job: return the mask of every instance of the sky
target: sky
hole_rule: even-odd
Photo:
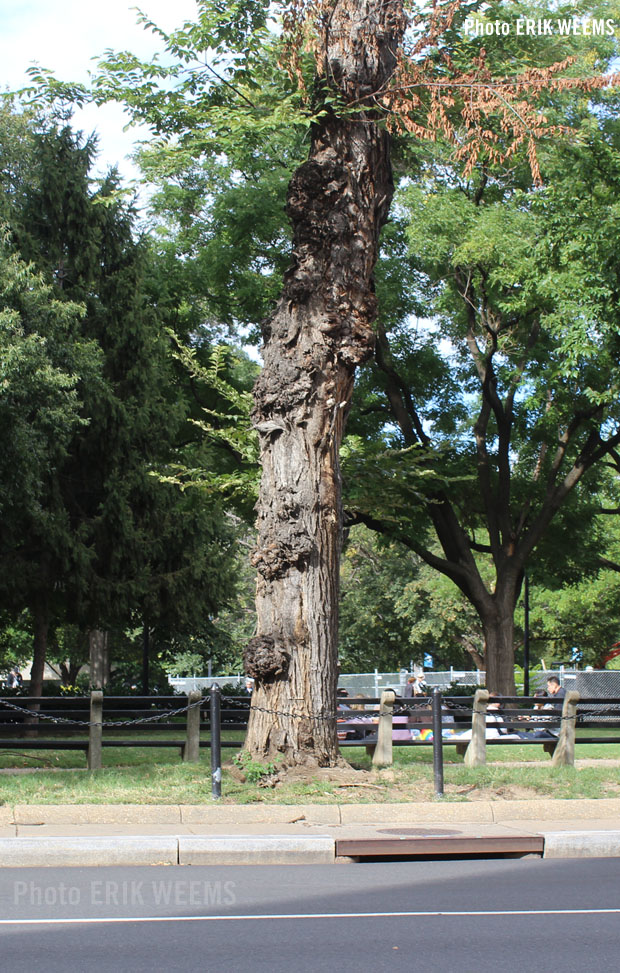
[[[195,0],[138,0],[137,4],[128,0],[106,0],[93,4],[85,0],[0,0],[0,90],[14,90],[28,83],[26,69],[34,63],[51,70],[61,81],[87,82],[89,72],[106,49],[129,50],[142,57],[148,57],[158,50],[158,39],[136,22],[136,5],[166,32],[181,26],[185,21],[195,19],[197,8]],[[75,117],[75,126],[90,134],[95,129],[99,135],[100,154],[97,169],[104,172],[111,165],[117,165],[126,180],[133,178],[136,173],[128,158],[137,135],[133,132],[122,132],[127,120],[119,106],[109,105],[101,108],[90,106]]]
[[[157,38],[136,22],[137,7],[166,33],[197,17],[197,0],[99,0],[98,4],[85,0],[0,0],[0,90],[16,90],[30,82],[26,72],[33,63],[50,70],[59,80],[86,83],[98,60],[107,49],[126,50],[146,59],[162,48]],[[123,131],[128,121],[120,106],[111,104],[100,107],[88,106],[74,115],[73,127],[89,134],[96,130],[99,137],[99,155],[93,174],[103,174],[112,166],[117,166],[127,186],[139,176],[129,158],[136,140],[148,134],[146,129]],[[139,190],[135,200],[138,207],[147,203],[149,193]],[[249,354],[259,361],[256,349],[247,348]]]

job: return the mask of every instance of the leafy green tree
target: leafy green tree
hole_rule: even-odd
[[[419,559],[396,544],[384,542],[362,526],[349,530],[344,547],[341,563],[341,590],[338,647],[340,670],[351,672],[372,670],[376,667],[385,670],[393,670],[409,663],[413,651],[409,642],[410,622],[398,608],[399,601],[407,585],[419,570]],[[423,654],[415,652],[415,661],[421,661]]]
[[[58,464],[65,456],[73,432],[83,424],[80,414],[80,401],[77,390],[79,369],[84,370],[89,353],[98,364],[95,345],[79,340],[79,324],[84,309],[75,304],[55,299],[52,286],[11,251],[8,230],[4,229],[0,242],[0,337],[2,352],[0,359],[0,404],[3,441],[0,453],[0,508],[4,521],[9,520],[16,508],[29,509],[33,515],[41,499],[43,471]]]
[[[27,612],[14,612],[4,609],[0,614],[0,671],[7,673],[15,666],[20,669],[28,662],[32,655],[32,627]]]
[[[416,576],[407,580],[395,605],[396,611],[407,628],[407,635],[411,653],[415,660],[421,662],[425,653],[432,657],[434,668],[447,669],[454,666],[472,669],[484,669],[484,633],[478,616],[472,605],[447,577],[424,564]]]
[[[596,576],[552,591],[532,585],[530,589],[531,652],[534,659],[543,658],[550,669],[556,663],[571,665],[573,648],[580,652],[580,665],[602,666],[605,657],[613,645],[620,640],[618,624],[618,612],[620,608],[620,577],[615,571],[601,570]]]
[[[405,189],[400,201],[410,218],[409,246],[416,273],[414,284],[429,322],[413,330],[410,324],[389,335],[380,324],[372,383],[364,390],[376,404],[384,393],[383,449],[371,452],[385,475],[372,486],[355,478],[353,501],[362,501],[359,520],[403,541],[427,563],[453,580],[476,610],[484,630],[489,686],[505,692],[513,691],[513,618],[525,566],[536,549],[538,568],[561,583],[595,570],[602,537],[596,518],[604,466],[620,442],[620,416],[617,397],[618,373],[619,285],[613,251],[618,228],[616,204],[620,161],[617,120],[608,112],[609,95],[596,110],[582,95],[553,105],[556,119],[570,116],[580,136],[574,146],[559,142],[541,151],[541,168],[548,182],[544,189],[533,185],[523,164],[506,173],[488,164],[472,174],[448,163],[441,149],[428,163],[424,181]],[[438,554],[425,532],[429,525],[441,547]],[[364,465],[364,454],[351,467],[358,472]],[[440,374],[447,378],[443,390],[436,391]]]
[[[44,473],[33,465],[32,478],[50,479],[49,495],[40,499],[45,530],[19,532],[30,541],[24,561],[36,563],[37,585],[26,571],[22,596],[35,600],[35,661],[32,684],[34,694],[40,687],[46,637],[51,622],[73,622],[80,630],[116,628],[138,611],[148,626],[184,630],[193,625],[203,627],[226,599],[231,585],[230,553],[234,542],[213,502],[209,507],[161,482],[151,473],[170,460],[185,414],[185,402],[176,395],[167,339],[145,282],[151,254],[146,243],[135,236],[135,216],[113,172],[93,188],[89,175],[95,143],[54,124],[31,130],[31,165],[13,180],[10,211],[13,245],[39,268],[62,316],[78,320],[74,344],[93,359],[97,370],[86,360],[78,362],[64,388],[68,403],[75,399],[74,427],[57,439],[57,456]],[[63,355],[70,361],[71,345],[67,338]],[[11,443],[18,432],[16,425],[10,432]]]
[[[599,544],[598,569],[584,577],[577,575],[560,585],[544,571],[537,570],[537,558],[528,573],[530,577],[530,639],[533,658],[544,658],[548,667],[555,663],[570,665],[573,660],[573,649],[578,650],[580,664],[601,667],[612,646],[620,640],[618,625],[620,584],[620,540],[616,508],[611,506],[617,496],[618,483],[616,474],[611,471],[600,497],[602,501],[596,525]]]
[[[263,327],[265,367],[256,389],[255,424],[260,436],[263,475],[259,501],[259,542],[254,561],[259,571],[258,638],[249,645],[246,662],[257,677],[257,700],[247,744],[256,755],[284,751],[290,760],[337,760],[335,733],[324,718],[334,699],[340,500],[338,452],[356,369],[372,352],[375,303],[373,276],[379,232],[387,217],[392,191],[389,139],[381,122],[387,117],[394,128],[427,139],[442,131],[454,139],[468,178],[477,165],[501,166],[523,145],[537,176],[534,137],[552,130],[537,114],[534,102],[542,81],[551,93],[571,83],[555,81],[552,68],[538,73],[533,88],[529,62],[523,79],[513,73],[496,93],[481,50],[473,70],[458,32],[466,11],[440,4],[412,41],[409,59],[399,55],[406,24],[402,4],[352,4],[342,0],[328,9],[287,8],[284,35],[269,33],[268,20],[274,8],[252,2],[235,5],[224,22],[218,4],[200,3],[198,22],[162,38],[173,66],[143,65],[127,54],[108,58],[107,71],[98,81],[100,97],[122,97],[136,118],[149,123],[162,140],[157,158],[164,167],[175,154],[227,156],[224,166],[235,159],[226,178],[245,181],[236,145],[250,146],[255,156],[285,124],[298,124],[309,133],[309,160],[296,168],[288,189],[288,212],[292,227],[292,260],[279,301]],[[285,728],[268,715],[269,710],[281,712],[302,696],[311,710],[308,726],[289,720]],[[274,51],[290,68],[279,72]],[[266,287],[274,265],[266,257]],[[206,62],[198,52],[214,52]]]
[[[7,233],[1,241],[0,266],[0,586],[5,607],[30,608],[34,621],[34,688],[39,690],[42,676],[50,599],[56,602],[58,594],[53,582],[77,562],[87,562],[89,553],[83,539],[72,532],[68,513],[60,494],[57,475],[69,455],[72,440],[85,425],[79,382],[94,383],[100,379],[102,365],[99,347],[80,332],[84,309],[75,303],[56,298],[53,286],[10,250]]]

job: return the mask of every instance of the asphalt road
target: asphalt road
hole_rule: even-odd
[[[47,973],[173,971],[308,973],[343,970],[485,973],[553,968],[578,973],[593,968],[617,970],[620,956],[620,859],[445,861],[319,866],[182,867],[0,870],[0,961],[2,969],[15,973],[39,969]]]

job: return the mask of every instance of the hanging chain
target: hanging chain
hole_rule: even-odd
[[[361,719],[356,714],[363,711],[343,709],[334,713],[318,714],[279,711],[251,704],[248,710],[291,719],[318,722],[330,722],[336,720]],[[128,720],[107,721],[103,724],[107,727],[118,727],[133,726],[159,722],[180,715],[207,702],[208,697],[201,697],[200,699],[179,708],[145,717]],[[86,727],[103,725],[100,721],[74,720],[66,717],[54,716],[21,706],[2,699],[0,705],[30,718],[47,721],[51,723]],[[567,720],[575,720],[580,723],[592,718],[619,717],[620,711],[616,708],[597,707],[595,711],[589,711],[566,717],[545,712],[533,717],[535,721],[558,723]],[[425,701],[420,700],[415,702],[414,707],[404,704],[394,708],[394,715],[408,715],[412,709],[420,705],[425,705]],[[365,711],[369,719],[378,714],[378,710]]]
[[[345,711],[340,711],[337,713],[332,713],[323,715],[315,714],[294,713],[274,710],[258,706],[250,705],[250,712],[254,711],[282,717],[292,719],[306,720],[320,722],[328,722],[342,718]]]
[[[53,716],[13,704],[4,699],[1,700],[2,706],[32,718],[43,720],[56,724],[71,725],[85,727],[106,725],[104,727],[122,727],[143,724],[153,723],[179,715],[201,705],[206,701],[206,697],[202,697],[198,700],[179,708],[162,713],[131,720],[119,721],[107,721],[103,724],[99,721],[84,721],[74,720],[65,717]]]

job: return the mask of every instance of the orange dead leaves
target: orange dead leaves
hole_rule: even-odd
[[[384,118],[391,131],[409,133],[419,139],[433,141],[441,137],[452,143],[456,160],[464,163],[468,175],[482,159],[503,165],[524,146],[535,183],[542,182],[535,145],[544,138],[568,133],[567,127],[549,124],[539,104],[540,94],[578,89],[587,92],[619,84],[620,74],[582,78],[562,76],[575,62],[571,57],[544,68],[531,68],[511,77],[495,77],[488,68],[484,48],[472,62],[471,69],[463,74],[455,71],[449,54],[441,48],[442,39],[452,25],[463,0],[434,0],[430,14],[422,18],[408,15],[402,0],[383,0],[382,29],[377,29],[379,20],[371,14],[375,5],[367,0],[290,0],[284,14],[285,52],[282,63],[304,91],[301,63],[302,51],[314,53],[317,73],[335,85],[345,113],[370,113],[376,118]],[[374,91],[357,92],[343,79],[328,78],[327,63],[330,49],[348,43],[372,55],[380,56],[381,45],[386,43],[385,29],[393,29],[394,36],[402,36],[406,23],[413,28],[413,40],[396,51],[396,64],[387,81]],[[343,22],[348,25],[348,38],[341,35]]]

